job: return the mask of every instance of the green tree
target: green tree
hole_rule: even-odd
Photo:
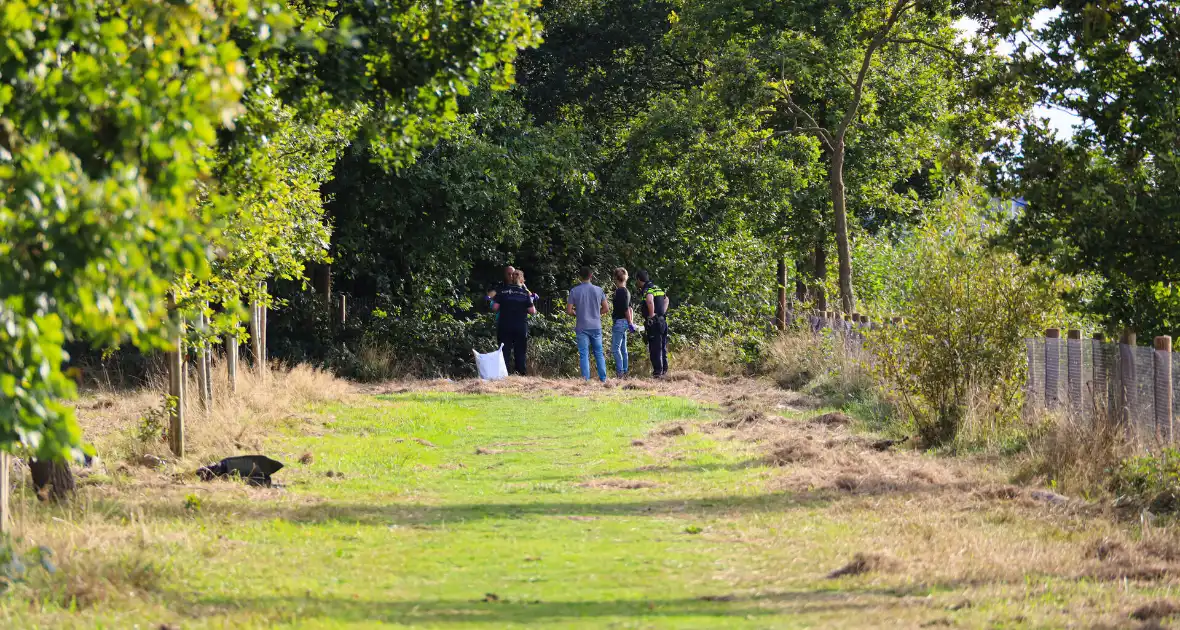
[[[1071,138],[1057,138],[1035,120],[1024,125],[1022,141],[1001,156],[1000,189],[1025,198],[1027,206],[1012,224],[1008,236],[1025,258],[1043,261],[1064,274],[1095,273],[1102,277],[1100,289],[1091,295],[1078,296],[1080,306],[1102,316],[1110,328],[1129,326],[1147,335],[1174,332],[1180,321],[1180,200],[1180,123],[1175,96],[1180,89],[1180,18],[1174,2],[1092,3],[1043,1],[995,7],[992,26],[1000,33],[1024,31],[1032,35],[1016,51],[1014,67],[1036,97],[1052,106],[1076,113],[1082,121]],[[1033,14],[1046,9],[1054,11],[1040,29],[1032,26]]]
[[[673,18],[683,45],[716,62],[747,66],[745,72],[758,79],[751,103],[774,111],[773,127],[777,133],[810,135],[818,140],[827,162],[827,202],[831,208],[838,257],[839,287],[843,310],[854,310],[846,176],[850,152],[863,149],[858,193],[866,204],[875,203],[872,195],[890,192],[894,183],[935,157],[936,137],[953,115],[956,96],[965,86],[959,66],[990,57],[990,47],[961,39],[952,24],[958,13],[953,3],[888,0],[813,1],[785,3],[762,0],[713,0],[702,2],[679,2]]]
[[[174,287],[226,297],[241,294],[243,280],[265,273],[286,274],[303,261],[321,258],[325,232],[320,218],[318,185],[324,181],[333,153],[356,125],[368,129],[383,165],[411,164],[421,143],[447,134],[455,119],[459,100],[486,74],[499,87],[512,81],[515,51],[538,40],[532,0],[490,0],[480,3],[304,2],[255,4],[246,0],[162,4],[145,0],[110,3],[94,0],[14,2],[4,4],[0,22],[0,308],[0,449],[22,443],[42,459],[76,458],[83,443],[70,408],[60,401],[74,394],[73,381],[62,372],[64,340],[79,337],[100,345],[163,346],[168,319],[165,297]]]
[[[0,25],[0,145],[0,411],[0,447],[24,444],[43,460],[76,457],[83,442],[69,407],[60,401],[73,395],[73,381],[62,372],[64,338],[81,334],[96,342],[114,344],[126,338],[140,345],[161,345],[161,322],[167,321],[164,297],[177,270],[186,269],[199,279],[207,273],[205,234],[212,223],[210,214],[191,212],[198,182],[210,177],[199,156],[215,145],[217,128],[237,115],[246,69],[228,36],[229,24],[244,7],[233,3],[225,13],[214,13],[209,2],[180,7],[134,0],[128,2],[6,3]]]

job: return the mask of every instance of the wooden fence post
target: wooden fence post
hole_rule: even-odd
[[[1121,334],[1119,344],[1117,369],[1116,402],[1116,415],[1118,422],[1125,424],[1129,436],[1132,429],[1132,416],[1136,402],[1136,368],[1134,358],[1134,351],[1136,343],[1136,333],[1127,327]]]
[[[1055,409],[1060,401],[1059,388],[1060,348],[1060,328],[1050,328],[1045,331],[1044,365],[1044,391],[1046,408]]]
[[[1172,410],[1173,405],[1172,376],[1172,338],[1168,336],[1157,336],[1154,340],[1154,415],[1157,436],[1166,444],[1171,444],[1173,435],[1172,426],[1173,421]]]
[[[776,312],[776,326],[780,332],[787,330],[787,275],[786,262],[785,258],[780,257],[777,263],[777,280],[778,288]]]
[[[11,465],[11,457],[8,452],[0,451],[0,534],[9,534],[11,531],[11,483],[10,477]]]
[[[262,309],[259,301],[256,300],[252,305],[252,311],[250,321],[251,346],[255,372],[261,376],[263,369],[263,355],[261,333],[262,324],[261,319],[261,315]]]
[[[198,384],[202,408],[207,412],[211,410],[212,402],[210,375],[210,357],[209,346],[207,342],[207,317],[203,308],[198,312],[197,325],[200,336],[198,351]]]
[[[237,379],[239,352],[239,340],[235,331],[226,337],[226,348],[227,370],[229,392],[231,396],[236,395],[237,389]]]
[[[1068,401],[1071,409],[1075,411],[1082,409],[1083,399],[1082,348],[1081,331],[1077,329],[1068,329],[1067,334],[1066,350],[1067,354],[1067,389]]]
[[[340,294],[339,321],[342,325],[346,322],[347,318],[347,296],[343,294]]]
[[[262,366],[265,372],[268,364],[268,309],[264,304],[261,308],[261,320],[260,331],[262,358]]]
[[[1094,333],[1091,341],[1092,359],[1091,396],[1094,410],[1103,412],[1109,416],[1109,391],[1108,387],[1110,358],[1107,352],[1104,335],[1100,333]],[[1099,404],[1103,405],[1101,410]]]
[[[184,319],[182,315],[178,319],[178,329],[172,341],[175,348],[167,353],[169,376],[169,393],[170,399],[168,436],[170,449],[176,456],[180,457],[184,456],[185,384],[184,335]],[[170,305],[175,308],[174,298]]]

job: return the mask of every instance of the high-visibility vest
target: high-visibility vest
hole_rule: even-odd
[[[649,295],[653,297],[653,305],[656,312],[647,314],[646,317],[659,316],[665,315],[667,308],[667,303],[668,299],[664,290],[653,284],[648,284],[645,288],[645,296]],[[646,296],[644,304],[646,309]]]

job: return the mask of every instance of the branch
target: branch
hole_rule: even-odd
[[[825,128],[819,125],[811,115],[805,110],[794,102],[790,91],[784,87],[771,86],[780,96],[790,111],[797,117],[802,117],[809,123],[810,127],[805,130],[817,136],[826,149],[830,151],[834,150],[834,144],[830,132]],[[785,73],[785,62],[783,65],[781,85],[786,86],[787,84]],[[797,126],[795,130],[801,130]]]
[[[846,131],[851,123],[855,118],[862,97],[864,84],[874,54],[883,44],[887,36],[892,30],[903,13],[913,7],[917,3],[909,3],[904,0],[896,0],[884,26],[873,37],[866,50],[853,88],[854,92],[851,104],[837,130],[836,139],[842,143]]]
[[[942,45],[919,38],[902,38],[888,38],[884,43],[907,44],[916,44],[941,51],[952,57],[961,57],[958,51]]]

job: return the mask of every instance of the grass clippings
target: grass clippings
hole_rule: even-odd
[[[831,572],[827,576],[828,580],[842,577],[862,575],[873,572],[894,571],[900,566],[896,559],[882,554],[857,552],[849,563]]]
[[[1129,616],[1133,619],[1141,621],[1161,620],[1175,616],[1180,615],[1180,605],[1174,603],[1170,601],[1161,600],[1148,603],[1135,609]]]

